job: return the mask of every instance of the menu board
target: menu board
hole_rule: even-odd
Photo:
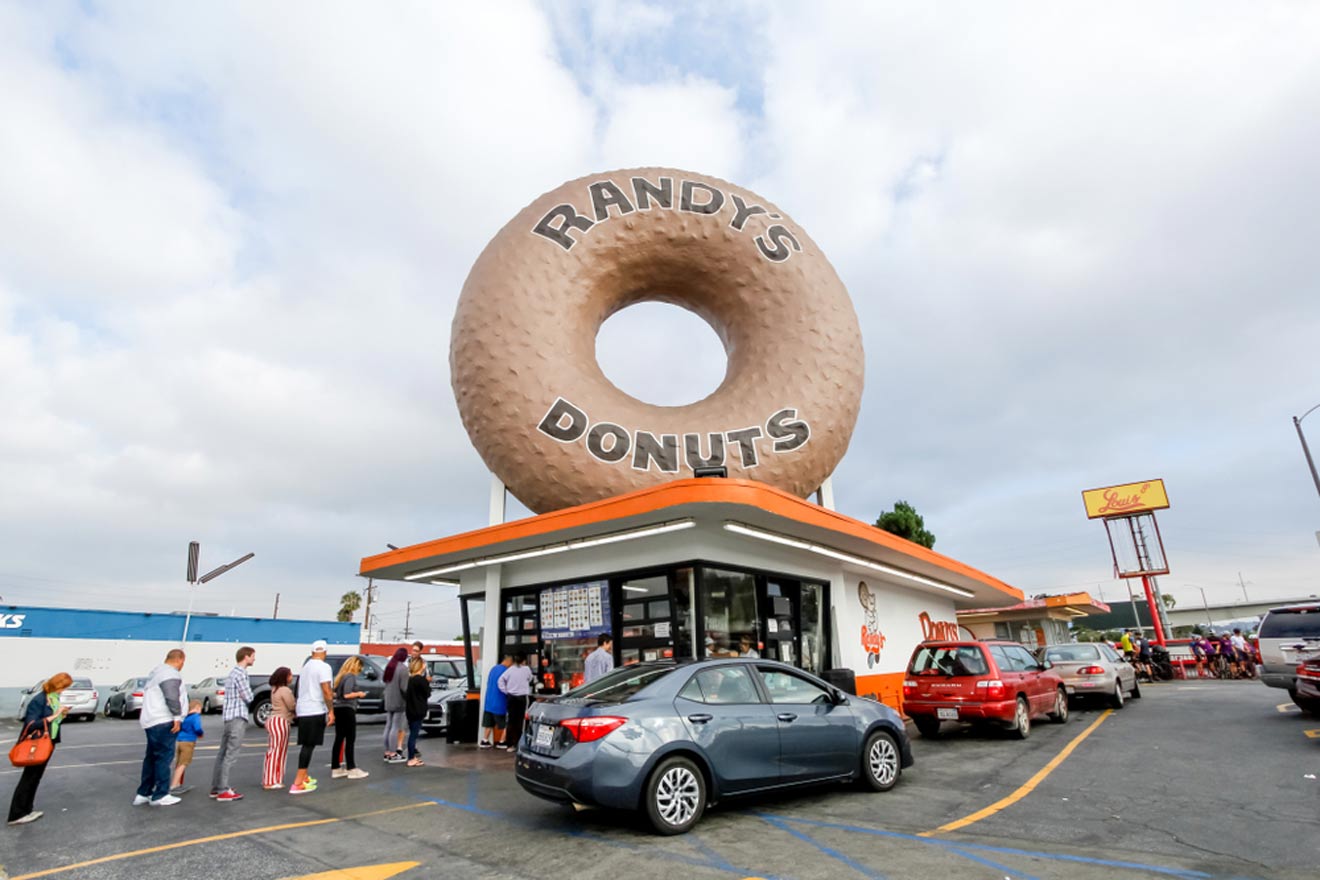
[[[543,589],[539,595],[542,640],[589,637],[611,632],[611,622],[608,580],[590,582]]]

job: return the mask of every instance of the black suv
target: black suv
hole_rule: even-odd
[[[383,712],[384,694],[383,668],[375,656],[357,655],[362,662],[362,669],[358,676],[358,689],[367,693],[358,702],[358,712],[364,714],[377,714]],[[270,697],[269,674],[259,675],[249,675],[253,698],[250,704],[250,716],[254,725],[264,727],[270,713]],[[326,661],[336,675],[350,655],[326,656]],[[298,677],[295,673],[290,682],[296,695]]]

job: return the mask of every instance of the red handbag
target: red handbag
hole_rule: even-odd
[[[9,760],[14,767],[25,767],[41,765],[50,760],[54,746],[49,734],[49,721],[46,720],[41,729],[26,727],[16,744],[9,750]]]

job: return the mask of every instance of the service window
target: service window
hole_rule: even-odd
[[[832,698],[824,688],[793,674],[777,669],[769,669],[761,668],[760,672],[772,704],[796,704],[833,703]]]
[[[762,702],[751,675],[750,668],[743,666],[730,666],[704,670],[695,674],[679,695],[682,697],[710,704],[745,704]]]

